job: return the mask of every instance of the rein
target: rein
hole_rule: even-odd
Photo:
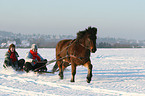
[[[84,45],[80,43],[79,44],[86,49],[91,50],[89,48]]]
[[[77,42],[83,47],[86,49],[87,49],[91,50],[84,45],[80,43],[75,39],[71,41],[69,45],[64,48],[58,55],[57,53],[57,56],[61,54],[66,48],[67,50],[67,55],[57,60],[56,58],[55,60],[55,58],[49,61],[44,65],[40,67],[35,69],[34,71],[35,71],[41,68],[54,62],[56,62],[66,58],[70,58],[71,57],[76,58],[83,62],[82,58],[83,59],[89,59],[85,57],[78,57],[74,55],[69,55],[68,52],[68,48],[76,42]]]
[[[34,71],[35,71],[45,66],[57,61],[61,60],[65,58],[66,58],[70,57],[67,55],[57,60],[56,58],[55,60],[55,58],[49,61],[44,65],[40,67],[35,69]],[[73,41],[77,41],[75,40],[76,39],[72,40],[70,44],[63,49],[59,54],[57,54],[57,56],[61,54],[60,53],[62,53],[65,49],[69,50],[67,49],[75,42]]]
[[[85,61],[81,59],[89,59],[85,57],[78,57],[74,55],[69,55],[68,52],[68,48],[70,47],[67,47],[67,56],[66,54],[67,58],[71,57],[79,59],[81,62]],[[80,43],[75,39],[68,45],[72,45],[72,42],[75,41],[76,42],[86,49],[87,49],[91,50],[88,48],[84,45]]]

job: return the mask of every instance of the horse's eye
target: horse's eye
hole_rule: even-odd
[[[90,36],[88,37],[92,40],[96,39],[96,36]]]

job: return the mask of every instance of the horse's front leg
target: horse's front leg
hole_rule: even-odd
[[[89,61],[83,65],[88,68],[87,83],[90,83],[92,76],[92,69],[93,67],[90,61]]]
[[[73,63],[71,63],[71,82],[75,82],[75,78],[76,70],[76,65]]]

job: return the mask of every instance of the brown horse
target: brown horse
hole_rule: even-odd
[[[96,36],[97,32],[97,28],[93,27],[87,27],[89,28],[83,31],[79,31],[77,34],[77,38],[73,40],[63,40],[59,41],[56,47],[56,58],[57,60],[56,64],[57,62],[59,69],[59,75],[62,80],[63,78],[63,72],[65,68],[69,65],[70,62],[71,64],[71,71],[72,73],[71,82],[75,82],[76,66],[81,65],[82,65],[88,68],[87,82],[90,83],[92,76],[92,67],[93,67],[90,60],[90,52],[95,53],[96,51],[96,41],[97,37]]]

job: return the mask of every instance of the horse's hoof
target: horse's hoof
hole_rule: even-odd
[[[88,78],[87,76],[87,83],[90,83],[91,79],[92,78]]]
[[[74,80],[70,80],[70,82],[76,82]]]
[[[63,79],[63,77],[60,77],[60,79]]]
[[[63,75],[61,74],[59,74],[60,79],[63,79]]]
[[[90,83],[89,79],[88,81],[87,79],[87,83]]]

